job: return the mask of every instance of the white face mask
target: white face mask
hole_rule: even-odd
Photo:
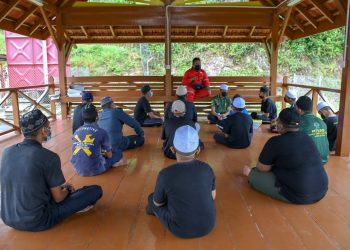
[[[153,97],[154,94],[152,90],[149,91],[149,96],[152,97]]]

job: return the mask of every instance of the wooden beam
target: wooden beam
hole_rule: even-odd
[[[114,39],[116,37],[115,32],[112,26],[109,26],[111,33]]]
[[[1,22],[0,23],[0,29],[1,29],[17,33],[22,35],[29,36],[39,39],[44,39],[43,34],[41,31],[37,31],[31,32],[32,31],[30,28],[23,25],[21,27],[16,30],[14,30],[14,23],[5,19]]]
[[[80,27],[84,34],[87,39],[89,39],[90,36],[89,35],[85,29],[84,26],[80,26]]]
[[[298,8],[296,5],[295,10],[297,11],[313,26],[316,30],[317,28],[317,21],[303,8],[299,6]]]
[[[10,1],[8,5],[0,12],[0,22],[2,22],[7,15],[14,9],[19,1]]]
[[[291,15],[290,18],[291,21],[296,25],[299,30],[303,33],[305,32],[304,29],[304,25],[298,20],[297,19],[294,15]]]
[[[13,114],[13,124],[17,127],[19,127],[20,119],[19,100],[18,102],[18,92],[16,91],[11,91],[12,106]]]
[[[227,33],[228,27],[229,26],[225,26],[224,32],[223,33],[223,37],[225,37]]]
[[[274,4],[267,0],[258,0],[265,6],[276,6]]]
[[[253,26],[248,36],[251,37],[252,37],[253,34],[256,28],[256,26]]]
[[[51,23],[50,22],[46,13],[46,12],[42,6],[39,6],[40,11],[42,15],[48,29],[52,38],[52,39],[54,42],[57,48],[58,46],[59,48],[57,40],[56,35],[53,30],[52,27]]]
[[[195,32],[195,37],[199,36],[198,35],[198,31],[199,27],[200,26],[196,25]]]
[[[271,61],[271,51],[267,42],[266,39],[263,39],[263,42],[262,42],[266,51],[269,61],[270,63]]]
[[[28,11],[22,15],[22,17],[16,22],[15,26],[15,30],[16,30],[23,24],[24,24],[25,21],[37,10],[37,6],[33,5],[32,5],[30,9],[28,9]]]
[[[278,60],[278,52],[279,46],[278,42],[279,20],[279,15],[276,10],[273,16],[273,24],[271,36],[271,51],[270,72],[270,79],[271,77],[270,84],[270,91],[272,96],[275,96],[277,92],[277,88]]]
[[[66,56],[65,50],[65,46],[62,46],[61,50],[58,50],[58,56],[59,76],[59,81],[60,97],[62,98],[67,96],[67,92],[66,75],[66,61],[65,54]],[[67,119],[68,115],[68,108],[66,103],[61,102],[61,109],[62,119]]]
[[[332,14],[323,4],[316,0],[310,0],[311,3],[320,11],[322,15],[326,18],[332,23],[334,23],[333,16]]]
[[[340,14],[344,17],[346,17],[346,9],[341,0],[334,0],[335,4],[336,4],[337,8],[340,12]]]
[[[59,10],[56,15],[56,26],[58,49],[59,50],[63,49],[65,45],[66,40],[64,39],[65,29],[63,25],[62,24],[62,14],[60,10]]]
[[[143,33],[142,25],[137,26],[139,27],[140,35],[143,37],[144,36]]]
[[[294,7],[290,7],[287,12],[284,18],[283,25],[281,29],[277,39],[279,44],[282,42],[283,37],[285,33],[285,31],[288,25],[289,21],[293,8]]]

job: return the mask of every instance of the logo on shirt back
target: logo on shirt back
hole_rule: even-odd
[[[91,152],[89,147],[94,145],[93,143],[95,139],[90,137],[92,136],[91,134],[87,134],[82,142],[78,135],[74,135],[74,137],[77,141],[73,143],[75,147],[75,149],[73,153],[73,155],[75,155],[81,150],[85,151],[84,152],[87,156],[91,156],[92,152]]]

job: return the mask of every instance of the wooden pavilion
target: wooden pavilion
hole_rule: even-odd
[[[346,49],[342,79],[341,90],[326,88],[289,84],[287,77],[278,83],[277,70],[279,44],[287,39],[294,40],[350,24],[347,12],[349,3],[345,0],[266,0],[229,3],[202,4],[196,0],[130,0],[130,4],[111,4],[69,0],[0,0],[0,28],[5,30],[40,39],[52,38],[59,50],[59,85],[62,120],[57,120],[53,125],[54,139],[46,146],[60,155],[66,179],[78,186],[95,183],[103,186],[104,196],[94,211],[87,215],[72,217],[51,230],[38,234],[14,231],[0,223],[0,249],[222,249],[350,249],[349,185],[350,121],[350,50]],[[126,153],[129,163],[126,169],[114,169],[101,176],[86,178],[76,176],[69,162],[71,125],[68,119],[69,108],[80,99],[67,96],[67,88],[74,83],[83,84],[97,96],[111,95],[115,101],[128,108],[138,99],[140,86],[147,82],[154,86],[156,95],[154,101],[158,103],[164,103],[174,99],[174,90],[182,78],[171,74],[171,44],[178,42],[204,42],[215,43],[250,42],[264,44],[271,65],[269,76],[235,77],[210,77],[215,92],[220,82],[227,82],[235,93],[242,93],[248,102],[257,103],[257,89],[264,84],[270,84],[272,98],[281,102],[284,91],[291,85],[310,89],[307,93],[312,95],[315,108],[319,96],[323,98],[322,91],[340,92],[339,124],[336,154],[345,157],[332,156],[327,171],[331,181],[329,193],[323,201],[311,206],[294,206],[273,200],[251,190],[240,173],[243,165],[254,164],[265,142],[270,136],[264,126],[257,130],[251,147],[241,151],[221,148],[213,142],[212,138],[215,128],[203,124],[201,135],[206,147],[200,158],[213,166],[218,181],[217,226],[208,237],[185,241],[174,237],[162,227],[157,220],[143,213],[148,193],[152,191],[159,170],[172,162],[161,155],[160,128],[153,128],[146,130],[146,143],[144,147]],[[142,76],[66,77],[65,65],[73,45],[83,43],[165,43],[165,76]],[[11,137],[3,134],[19,130],[19,112],[18,95],[28,99],[33,105],[42,109],[56,118],[55,102],[51,102],[51,108],[44,107],[39,100],[34,100],[23,93],[24,88],[2,89],[6,93],[0,101],[0,105],[11,97],[13,112],[13,123],[0,119],[13,128],[0,134],[0,155],[5,147],[21,140],[20,136]],[[50,83],[46,91],[53,94],[56,86],[51,78]],[[346,48],[350,45],[350,37],[347,31]],[[206,106],[208,99],[198,104]]]

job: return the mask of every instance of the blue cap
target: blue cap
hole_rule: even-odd
[[[82,95],[82,100],[84,101],[88,101],[93,100],[93,95],[89,92],[83,92]]]
[[[239,97],[238,97],[234,99],[232,103],[232,106],[236,108],[241,109],[245,108],[245,100],[243,98]]]
[[[184,154],[187,154],[194,153],[197,149],[199,145],[199,138],[198,133],[196,129],[188,125],[187,125],[179,127],[176,131],[173,142],[173,144],[177,152]]]
[[[107,104],[111,102],[113,102],[112,98],[108,96],[104,97],[100,100],[102,101],[100,102],[102,107]]]

